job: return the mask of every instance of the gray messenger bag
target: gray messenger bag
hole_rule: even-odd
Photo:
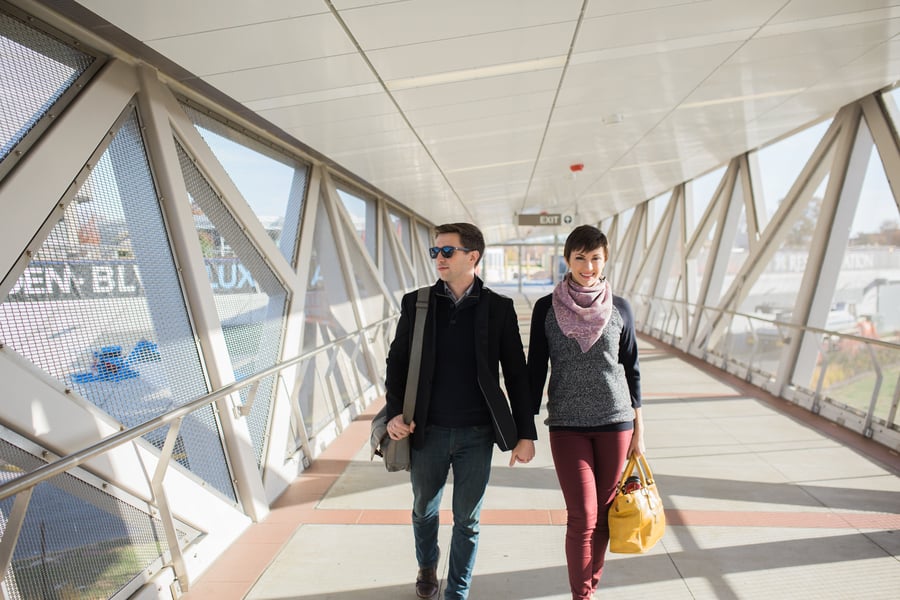
[[[391,439],[387,432],[386,405],[373,417],[370,434],[371,460],[377,455],[383,458],[386,470],[391,472],[410,470],[410,437],[397,440]],[[423,287],[418,290],[416,305],[416,313],[407,379],[407,383],[404,397],[403,416],[404,422],[408,424],[413,420],[419,376],[420,361],[424,328],[428,306],[430,287]]]

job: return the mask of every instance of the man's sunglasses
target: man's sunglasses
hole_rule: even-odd
[[[459,250],[467,253],[473,250],[469,248],[449,246],[444,246],[442,247],[433,247],[429,248],[429,252],[432,259],[436,259],[439,253],[445,258],[451,258],[455,251]]]

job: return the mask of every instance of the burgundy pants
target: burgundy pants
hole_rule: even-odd
[[[553,430],[549,436],[554,464],[568,512],[565,544],[569,581],[573,600],[590,599],[598,585],[602,574],[609,537],[607,517],[626,458],[633,431],[589,433]]]

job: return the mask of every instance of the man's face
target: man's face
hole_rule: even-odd
[[[476,265],[479,255],[478,251],[465,252],[457,249],[449,259],[441,253],[434,259],[439,278],[449,284],[460,282],[468,282],[474,278]],[[454,247],[462,247],[459,233],[443,233],[435,236],[434,246],[439,247],[449,246]]]

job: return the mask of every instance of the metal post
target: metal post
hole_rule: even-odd
[[[869,407],[867,413],[863,432],[866,437],[871,438],[873,434],[873,430],[872,425],[874,417],[874,413],[883,379],[883,375],[874,350],[870,343],[866,343],[866,347],[871,357],[876,375],[876,381],[873,389]]]
[[[5,528],[0,546],[0,583],[3,583],[8,572],[13,556],[16,544],[18,540],[28,507],[34,488],[32,487],[18,493],[16,497]]]
[[[522,245],[517,245],[518,259],[518,290],[519,294],[523,294],[523,273],[522,269],[523,263],[523,249]]]

